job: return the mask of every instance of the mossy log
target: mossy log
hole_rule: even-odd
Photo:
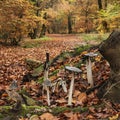
[[[108,40],[106,40],[100,44],[99,49],[99,50],[103,57],[107,60],[110,65],[111,70],[110,77],[107,83],[104,87],[105,88],[104,91],[101,89],[99,89],[103,91],[101,92],[104,92],[104,94],[102,93],[104,97],[105,97],[113,102],[115,102],[120,103],[120,93],[119,95],[120,89],[120,30],[115,30],[117,31],[113,31],[107,39]],[[99,92],[100,93],[101,91]]]
[[[40,61],[32,59],[25,59],[26,64],[28,69],[31,70],[32,70],[38,67],[42,64]]]
[[[29,117],[33,115],[40,115],[46,112],[49,112],[53,114],[54,115],[58,115],[65,112],[66,111],[70,111],[75,113],[79,113],[77,112],[81,113],[89,111],[89,107],[79,107],[81,106],[75,107],[62,107],[58,106],[51,108],[53,107],[43,106],[26,106],[24,103],[23,105],[22,103],[21,108],[20,110],[16,112],[17,111],[13,111],[11,106],[0,106],[0,120],[19,120],[20,117],[27,117],[28,114],[29,116]],[[103,104],[99,104],[101,105],[90,106],[96,109],[98,109],[102,107],[103,108],[106,106]]]

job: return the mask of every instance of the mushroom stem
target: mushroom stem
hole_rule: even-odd
[[[67,93],[66,82],[62,81],[62,85],[63,91]]]
[[[48,79],[48,70],[45,70],[44,75],[44,81]]]
[[[49,87],[46,86],[47,96],[47,101],[49,107],[50,105],[50,96]]]
[[[92,66],[91,62],[90,57],[89,58],[86,62],[87,75],[88,82],[92,88],[94,85],[92,74]]]
[[[69,91],[68,101],[68,105],[72,105],[72,96],[74,84],[74,71],[72,74],[72,78]]]
[[[48,79],[48,70],[45,70],[44,75],[44,81]],[[44,83],[43,86],[42,93],[44,96],[45,85]]]

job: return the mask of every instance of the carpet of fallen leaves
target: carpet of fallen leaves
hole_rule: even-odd
[[[0,106],[9,105],[11,105],[12,101],[8,100],[8,96],[5,90],[10,84],[13,80],[17,80],[20,88],[26,88],[27,92],[32,98],[40,103],[45,106],[47,105],[46,96],[46,92],[43,96],[42,92],[41,85],[35,81],[32,81],[25,83],[21,85],[21,81],[24,75],[28,72],[29,72],[26,68],[25,59],[28,58],[39,60],[43,63],[45,60],[45,53],[48,52],[50,53],[50,59],[54,58],[62,52],[65,51],[70,51],[75,47],[81,45],[85,45],[84,41],[80,40],[77,36],[71,35],[52,35],[52,40],[48,41],[41,41],[40,43],[40,47],[34,48],[9,47],[5,47],[1,46],[0,49]],[[83,71],[81,75],[77,74],[76,73],[75,82],[72,105],[73,103],[73,106],[69,108],[72,108],[81,107],[81,110],[77,110],[76,112],[69,109],[67,109],[57,114],[52,113],[52,109],[58,107],[67,107],[68,91],[66,94],[63,90],[61,86],[59,86],[55,89],[54,94],[52,91],[50,95],[51,102],[51,106],[48,111],[48,109],[43,109],[44,113],[41,115],[37,115],[38,112],[36,108],[37,113],[33,115],[33,113],[29,113],[24,117],[20,117],[19,120],[92,120],[97,120],[101,119],[110,120],[115,120],[119,119],[120,109],[120,105],[117,105],[105,100],[101,100],[97,98],[97,94],[96,96],[98,90],[96,89],[88,94],[86,92],[90,87],[88,83],[87,84],[86,71],[86,66],[84,61],[79,68]],[[68,57],[67,61],[65,61],[65,64],[74,65],[80,61],[81,60],[82,62],[82,59],[83,55],[89,52],[93,52],[98,53],[98,56],[94,58],[92,70],[93,70],[93,77],[95,84],[95,86],[99,86],[104,81],[108,80],[110,71],[109,65],[102,57],[98,52],[97,49],[90,49],[92,50],[82,52],[81,54],[77,56],[72,58]],[[54,72],[52,71],[56,70],[60,71],[56,74],[58,75],[53,75],[49,78],[53,81],[54,81],[60,77],[64,77],[67,81],[66,80],[67,85],[67,89],[69,89],[70,83],[71,75],[69,72],[65,72],[64,69],[60,69],[60,64],[50,68],[50,72]],[[87,110],[82,110],[82,107],[83,108]]]

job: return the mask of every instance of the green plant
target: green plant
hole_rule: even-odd
[[[42,37],[36,40],[44,40],[42,41],[52,40],[52,38],[45,36],[43,37]]]
[[[109,33],[105,33],[107,34],[81,34],[80,36],[83,40],[87,42],[92,41],[96,41],[100,42],[104,40],[108,37]]]

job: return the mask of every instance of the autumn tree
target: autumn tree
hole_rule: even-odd
[[[36,29],[35,27],[31,33],[30,32],[30,37],[34,39],[38,37],[41,37],[45,35],[48,26],[48,22],[50,21],[47,20],[49,16],[48,13],[49,15],[49,9],[53,7],[55,3],[56,4],[58,1],[59,0],[30,0],[34,3],[33,4],[36,8],[35,13],[37,17],[41,17],[41,21],[37,23]]]
[[[119,20],[120,18],[120,4],[116,3],[113,2],[113,3],[107,5],[107,8],[100,11],[99,10],[98,17],[99,25],[97,29],[100,33],[103,33],[111,31],[117,28],[117,30],[120,26]]]
[[[77,8],[78,12],[77,12],[79,17],[78,20],[77,25],[75,26],[79,27],[80,31],[79,29],[79,32],[84,32],[88,33],[92,31],[95,31],[94,23],[94,19],[96,19],[97,11],[97,2],[93,1],[95,0],[88,1],[90,0],[77,0],[77,6],[76,4]]]
[[[57,33],[69,33],[69,34],[73,32],[73,21],[74,15],[76,11],[75,6],[76,0],[60,0],[57,2],[59,3],[54,6],[57,6],[53,8],[56,12],[57,10],[56,17],[54,17],[53,24],[54,25],[51,25],[52,30],[56,32]]]
[[[27,36],[27,35],[32,29],[32,28],[36,26],[36,21],[39,21],[39,19],[35,16],[33,11],[34,9],[32,5],[31,5],[29,1],[23,0],[13,0],[15,1],[7,0],[3,0],[5,1],[0,1],[0,17],[1,15],[0,20],[0,35],[4,43],[9,43],[13,45],[18,45],[18,44],[23,38],[23,37]]]

